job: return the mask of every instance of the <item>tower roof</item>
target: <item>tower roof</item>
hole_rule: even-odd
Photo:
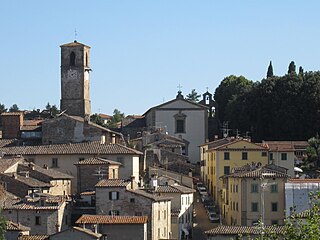
[[[68,43],[61,45],[59,46],[61,47],[75,47],[80,46],[90,48],[90,47],[86,45],[76,41],[76,40],[70,43]]]

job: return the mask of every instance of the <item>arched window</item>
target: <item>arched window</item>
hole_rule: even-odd
[[[75,59],[76,57],[74,52],[71,52],[70,57],[70,66],[75,66]]]

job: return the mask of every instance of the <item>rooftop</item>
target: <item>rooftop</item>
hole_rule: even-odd
[[[216,235],[236,235],[240,234],[244,235],[249,234],[257,235],[261,233],[261,229],[255,226],[231,226],[221,225],[217,227],[212,229],[205,232],[205,234],[209,236]],[[265,226],[266,232],[273,232],[277,234],[284,234],[285,230],[285,226]]]
[[[145,216],[120,216],[100,215],[82,215],[76,222],[76,224],[142,224],[147,223],[149,217]]]
[[[129,183],[130,185],[130,181],[122,179],[104,179],[100,181],[94,186],[97,187],[126,187]]]
[[[89,158],[79,161],[73,165],[123,165],[120,163],[115,161],[109,160],[103,158],[97,157],[91,157],[93,158]]]

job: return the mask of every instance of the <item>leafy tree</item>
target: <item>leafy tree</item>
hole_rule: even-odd
[[[296,66],[294,62],[295,61],[291,61],[288,68],[288,74],[296,73]]]
[[[6,220],[2,214],[1,212],[1,208],[0,210],[0,240],[5,240],[5,236],[4,235],[6,231]]]
[[[51,115],[54,116],[55,116],[60,112],[56,105],[52,105],[51,110]]]
[[[108,121],[108,124],[107,122],[106,127],[111,128],[117,128],[118,126],[117,124],[122,121],[122,119],[126,118],[125,117],[125,114],[120,112],[118,109],[114,109],[112,119]]]
[[[186,99],[193,102],[197,102],[199,101],[199,97],[200,97],[202,96],[198,94],[195,89],[192,89],[191,93],[189,93],[186,97]]]
[[[96,113],[90,116],[90,121],[91,121],[101,126],[104,126],[104,123],[101,117]]]
[[[13,104],[9,109],[9,112],[15,112],[19,111],[19,106],[18,108],[17,104]]]
[[[308,140],[308,143],[309,145],[306,150],[307,154],[307,159],[305,159],[303,168],[306,170],[317,170],[320,165],[320,139],[318,134],[316,137],[313,137]]]
[[[0,104],[0,114],[4,112],[7,112],[7,109],[6,109],[4,104]]]
[[[270,61],[267,72],[267,78],[273,77],[273,69],[272,62]]]
[[[49,102],[48,102],[46,106],[45,107],[46,110],[50,110],[51,108],[51,106]]]
[[[216,113],[220,122],[229,121],[233,122],[233,120],[229,119],[227,115],[228,109],[229,106],[237,101],[237,99],[244,95],[250,91],[253,85],[253,82],[249,80],[242,76],[237,76],[231,75],[222,80],[222,81],[218,87],[215,91],[214,96],[215,102],[216,100],[217,106]],[[230,110],[229,113],[231,112]]]

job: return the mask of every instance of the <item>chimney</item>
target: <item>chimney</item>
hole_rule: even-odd
[[[132,190],[135,189],[135,183],[134,179],[135,181],[135,176],[132,175],[131,178],[131,188]]]
[[[112,144],[115,144],[116,143],[116,139],[115,134],[112,134]]]
[[[100,138],[100,144],[105,144],[105,136],[103,134]]]
[[[28,167],[32,170],[34,170],[34,164],[30,163],[29,162]]]
[[[45,163],[43,166],[44,169],[48,169],[48,167]]]

